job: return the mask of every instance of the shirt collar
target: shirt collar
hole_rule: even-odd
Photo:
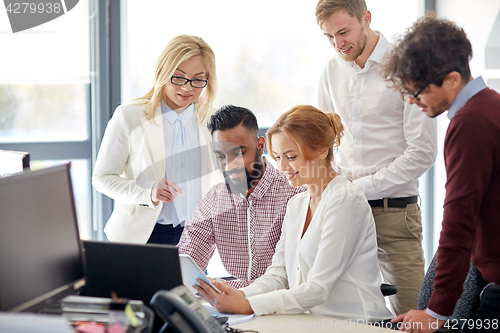
[[[481,76],[480,76],[475,79],[469,82],[464,86],[455,99],[450,107],[448,111],[448,118],[451,120],[462,107],[474,96],[482,90],[488,87],[486,86]]]
[[[192,118],[195,112],[195,107],[194,103],[193,103],[187,107],[184,111],[179,114],[170,108],[167,104],[162,101],[161,106],[162,112],[166,119],[172,124],[178,119],[180,119],[183,124],[186,125],[188,121]]]
[[[367,61],[367,62],[370,61],[375,62],[380,64],[382,61],[389,47],[389,43],[383,34],[377,31],[374,33],[378,33],[379,37],[379,39],[373,51]]]
[[[367,61],[364,68],[365,70],[369,68],[370,67],[372,63],[381,63],[389,47],[389,42],[381,32],[375,31],[375,33],[379,35],[379,38],[377,43],[374,49],[367,60]],[[353,68],[361,68],[354,61],[350,62],[349,62]]]

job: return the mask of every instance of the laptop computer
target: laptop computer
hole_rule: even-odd
[[[143,245],[119,243],[92,241],[83,241],[84,255],[86,262],[86,269],[87,285],[80,294],[84,296],[111,297],[111,292],[115,292],[118,297],[139,300],[148,305],[152,297],[158,290],[169,290],[182,284],[182,278],[177,247],[171,245],[149,244]]]

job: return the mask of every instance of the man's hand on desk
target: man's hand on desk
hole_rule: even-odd
[[[231,286],[224,281],[211,280],[215,287],[219,289],[221,293],[218,292],[201,279],[196,279],[200,285],[192,285],[198,292],[198,296],[200,296],[212,305],[218,312],[240,314],[252,314],[253,311],[243,292]]]
[[[436,319],[431,316],[424,310],[411,310],[408,312],[400,315],[393,319],[392,319],[391,323],[399,323],[400,331],[418,333],[432,333],[437,331],[446,321]]]

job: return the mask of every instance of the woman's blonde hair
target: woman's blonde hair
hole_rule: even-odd
[[[282,133],[297,144],[301,157],[307,160],[313,159],[309,152],[315,151],[319,149],[328,147],[327,163],[333,161],[333,147],[340,145],[340,139],[343,134],[343,127],[340,117],[334,113],[325,113],[310,105],[299,105],[294,107],[280,116],[273,126],[269,128],[266,134],[267,146],[268,153],[272,158],[277,160],[273,153],[271,140],[273,135],[278,133]]]
[[[145,107],[146,118],[150,120],[154,118],[155,110],[161,103],[164,98],[163,90],[165,85],[169,82],[173,74],[180,64],[188,60],[194,56],[201,56],[207,71],[208,83],[201,93],[199,98],[196,102],[196,111],[200,125],[205,123],[212,112],[213,105],[216,93],[216,65],[214,52],[208,44],[200,37],[187,35],[182,35],[172,39],[167,45],[160,55],[155,66],[154,84],[151,90],[146,94],[136,100],[147,99]]]

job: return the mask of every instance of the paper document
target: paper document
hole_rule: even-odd
[[[8,313],[0,313],[0,333],[31,333],[35,332],[40,333],[70,333],[74,332],[71,327],[70,323],[62,316],[19,313]]]
[[[215,317],[228,317],[227,325],[231,326],[237,324],[249,321],[255,318],[255,314],[247,315],[240,315],[224,313],[218,312],[213,306],[205,304],[204,306],[211,315]]]

